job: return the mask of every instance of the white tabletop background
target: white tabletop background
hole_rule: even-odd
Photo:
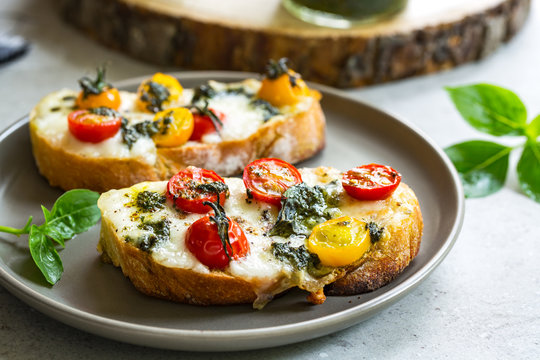
[[[520,192],[514,168],[517,159],[512,157],[507,183],[501,191],[486,198],[466,200],[466,212],[462,231],[452,251],[428,279],[402,300],[366,321],[340,332],[322,338],[291,345],[256,351],[223,354],[178,352],[141,347],[117,342],[86,333],[63,324],[33,309],[0,286],[0,359],[219,359],[285,358],[304,359],[406,359],[413,358],[440,359],[540,359],[540,205],[529,199]],[[25,115],[43,95],[63,87],[77,88],[76,79],[93,74],[95,66],[105,61],[110,61],[108,76],[111,82],[158,71],[177,71],[181,69],[159,67],[134,60],[96,44],[61,21],[52,0],[1,0],[0,5],[0,32],[9,31],[31,40],[31,49],[23,58],[0,66],[0,132]],[[531,14],[523,30],[510,42],[485,60],[442,73],[361,89],[347,91],[356,98],[382,108],[415,125],[442,147],[473,138],[487,138],[468,125],[455,110],[442,87],[483,82],[493,83],[514,90],[527,105],[530,119],[540,113],[540,5],[534,0]],[[10,169],[0,169],[0,175]]]

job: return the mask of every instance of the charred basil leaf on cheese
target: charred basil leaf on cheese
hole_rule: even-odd
[[[208,102],[205,102],[204,107],[193,106],[192,114],[193,114],[194,129],[189,140],[196,141],[200,141],[204,135],[215,132],[219,134],[225,120],[227,116],[224,113],[208,107]]]
[[[126,118],[123,118],[121,123],[122,137],[123,142],[131,149],[134,143],[141,137],[151,137],[158,147],[170,147],[179,146],[187,142],[193,132],[194,126],[193,116],[189,110],[185,108],[171,108],[157,113],[152,120],[147,120],[131,125]]]
[[[84,77],[78,80],[81,87],[81,90],[76,99],[76,106],[80,109],[85,109],[101,107],[107,107],[116,110],[120,107],[121,101],[120,95],[118,90],[110,84],[105,81],[105,75],[106,71],[105,66],[97,67],[97,75],[95,80],[91,79],[88,77]]]
[[[194,89],[194,94],[192,98],[192,103],[195,104],[200,101],[207,101],[207,100],[212,98],[217,95],[218,92],[213,87],[208,84],[204,84]]]
[[[160,124],[153,121],[148,120],[137,123],[133,125],[130,125],[127,119],[123,118],[121,123],[122,137],[123,142],[130,150],[137,140],[143,136],[149,137],[154,134],[158,133],[161,129],[159,127]]]
[[[252,100],[251,100],[250,104],[253,108],[257,109],[257,108],[261,109],[264,115],[263,116],[263,121],[266,122],[272,118],[273,117],[280,114],[280,111],[266,100],[257,98]]]
[[[309,96],[320,98],[320,93],[314,90],[309,89],[298,73],[290,69],[287,64],[288,59],[282,58],[277,61],[271,60],[267,63],[266,71],[266,75],[257,94],[258,98],[268,101],[272,105],[277,107],[294,105],[298,103],[302,97]]]
[[[206,103],[207,105],[211,99],[233,95],[246,97],[249,101],[249,107],[253,110],[257,110],[261,112],[263,116],[263,122],[266,122],[275,116],[281,114],[280,110],[269,102],[267,100],[257,97],[257,94],[249,90],[244,86],[240,86],[234,87],[228,86],[222,89],[216,89],[209,84],[203,84],[194,90],[194,94],[191,101],[192,107],[199,108],[204,108]],[[215,125],[216,121],[213,119],[214,127],[219,133],[219,128]],[[219,119],[223,122],[223,116],[216,114]],[[211,109],[215,112],[217,110]],[[203,113],[203,115],[208,115]]]
[[[178,80],[173,76],[161,73],[156,73],[149,79],[142,82],[138,89],[137,94],[136,106],[139,110],[154,113],[164,110],[171,102],[177,100],[183,92],[183,89]]]
[[[337,182],[333,182],[321,186],[317,185],[312,187],[304,183],[297,184],[289,188],[283,195],[281,202],[281,209],[278,215],[277,221],[268,234],[286,237],[293,235],[300,235],[309,236],[314,227],[318,224],[334,217],[341,213],[337,206],[339,202],[339,194]]]
[[[223,89],[218,90],[213,87],[209,84],[204,84],[194,89],[194,94],[192,98],[192,104],[196,105],[203,102],[207,101],[212,98],[229,94],[243,95],[244,96],[250,98],[254,97],[254,93],[250,92],[244,86],[231,87],[229,86]]]
[[[204,203],[209,202],[213,203],[219,200],[219,204],[223,205],[229,193],[228,188],[223,179],[218,174],[213,171],[191,166],[180,171],[170,179],[167,185],[167,189],[166,196],[172,200],[177,208],[187,212],[204,214],[211,210],[211,207]]]

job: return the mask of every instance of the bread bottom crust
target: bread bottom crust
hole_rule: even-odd
[[[46,137],[39,135],[34,126],[30,123],[30,136],[34,158],[40,173],[48,180],[50,185],[67,190],[78,188],[83,188],[101,192],[111,189],[119,189],[143,181],[158,181],[160,177],[155,167],[134,158],[105,158],[87,157],[64,149],[52,143]]]
[[[240,279],[215,271],[205,274],[190,270],[174,267],[168,267],[153,261],[150,254],[135,247],[117,236],[113,224],[107,219],[103,219],[98,250],[101,254],[102,261],[111,263],[115,266],[120,267],[124,275],[130,279],[136,289],[147,295],[177,302],[198,305],[221,305],[253,303],[257,297],[250,283]]]

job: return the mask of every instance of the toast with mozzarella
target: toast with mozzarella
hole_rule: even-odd
[[[279,157],[293,163],[309,158],[325,146],[325,119],[319,103],[320,94],[307,88],[298,76],[281,72],[281,76],[287,79],[283,87],[271,85],[268,91],[265,83],[278,81],[266,78],[261,81],[254,79],[233,83],[208,82],[195,89],[183,89],[175,79],[159,73],[141,85],[136,93],[119,90],[117,102],[113,105],[106,101],[97,101],[87,104],[79,100],[85,91],[61,90],[48,95],[40,101],[30,114],[30,134],[34,157],[39,171],[52,185],[64,189],[85,188],[101,192],[111,189],[127,187],[142,181],[165,180],[189,165],[212,169],[224,177],[237,174],[252,160],[263,157]],[[197,132],[197,121],[180,136],[180,142],[166,143],[156,141],[156,136],[170,135],[170,125],[156,128],[158,114],[174,108],[187,108],[193,113],[204,111],[212,116],[214,128],[196,139],[189,137]],[[119,119],[116,133],[102,140],[83,140],[75,135],[67,119],[75,110],[88,109],[94,116],[98,109],[102,112],[104,104],[111,107],[108,120]],[[95,83],[82,82],[83,90],[88,91],[88,98],[102,96],[109,87],[99,75]],[[159,80],[153,81],[156,77],[167,80],[161,86]],[[153,127],[157,129],[152,134],[147,131]],[[288,96],[284,101],[280,91]],[[223,122],[215,115],[223,115]],[[159,84],[151,88],[148,84]]]
[[[419,203],[412,189],[401,182],[387,198],[379,200],[359,200],[348,193],[342,183],[343,173],[334,168],[320,167],[300,170],[301,182],[288,188],[282,196],[280,205],[253,195],[252,191],[246,189],[246,182],[239,178],[224,178],[228,194],[221,209],[231,221],[239,225],[245,235],[249,249],[237,258],[235,249],[223,267],[208,266],[190,246],[194,223],[208,215],[187,212],[178,208],[175,198],[170,196],[170,184],[166,181],[140,183],[128,188],[110,191],[101,195],[98,205],[102,213],[101,233],[98,247],[102,260],[120,268],[138,290],[148,295],[183,303],[202,305],[252,303],[255,308],[261,308],[275,296],[290,288],[297,287],[309,292],[308,300],[313,303],[323,303],[325,298],[323,290],[329,295],[352,295],[374,290],[388,283],[398,275],[417,254],[420,246],[423,224]],[[361,244],[344,241],[351,233],[353,240],[363,239]],[[195,241],[205,243],[204,235],[197,234]],[[311,208],[321,210],[317,213],[302,214]],[[215,204],[210,214],[217,212]],[[321,201],[311,203],[317,196]],[[310,204],[297,205],[304,200]],[[150,204],[144,199],[153,199]]]

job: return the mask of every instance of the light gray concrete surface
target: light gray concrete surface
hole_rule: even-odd
[[[408,296],[365,322],[329,336],[301,343],[276,348],[238,353],[214,354],[176,352],[134,346],[101,338],[67,326],[32,309],[0,287],[0,359],[7,359],[195,359],[246,359],[257,358],[332,359],[540,359],[540,206],[520,193],[514,169],[516,159],[512,159],[510,176],[503,190],[487,198],[467,200],[464,226],[455,247],[432,275]],[[0,66],[0,131],[27,113],[44,94],[62,87],[72,87],[81,74],[91,74],[96,65],[108,59],[113,70],[109,73],[111,81],[162,71],[179,70],[144,64],[104,48],[81,35],[60,21],[52,2],[44,0],[1,0],[0,5],[0,31],[8,31],[25,36],[33,43],[30,52],[20,60]],[[533,11],[523,31],[510,43],[482,62],[464,66],[448,72],[348,92],[356,98],[371,103],[413,123],[442,147],[469,139],[484,137],[466,124],[457,114],[444,91],[442,86],[484,82],[493,83],[513,89],[526,103],[531,118],[540,112],[540,5],[534,0]]]

